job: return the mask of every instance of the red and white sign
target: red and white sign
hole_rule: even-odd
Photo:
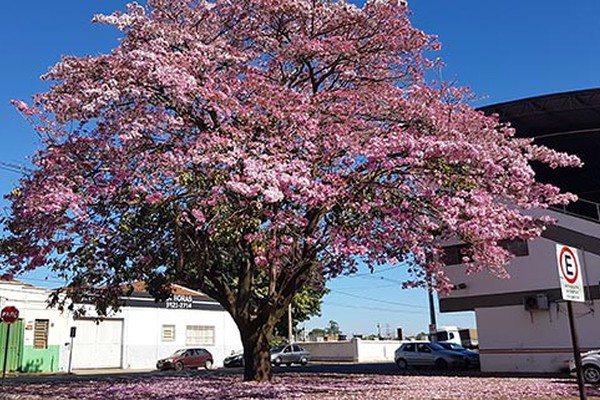
[[[0,318],[2,322],[9,324],[14,323],[19,317],[19,311],[16,307],[12,306],[8,306],[3,308],[0,314]]]
[[[582,267],[579,260],[578,253],[578,249],[560,244],[556,244],[556,249],[557,263],[561,287],[562,299],[570,301],[583,302],[585,301],[585,297],[583,285],[583,274]]]

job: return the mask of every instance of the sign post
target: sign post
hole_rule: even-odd
[[[1,386],[4,386],[8,354],[9,346],[10,328],[11,324],[17,320],[19,316],[19,311],[16,307],[12,306],[4,307],[0,313],[0,321],[7,324],[7,330],[6,335],[4,356],[2,377]]]
[[[569,324],[577,376],[577,382],[580,396],[580,400],[586,400],[585,387],[582,374],[582,368],[580,351],[573,312],[572,301],[581,302],[585,302],[585,296],[583,286],[583,273],[581,270],[581,265],[579,261],[577,249],[564,245],[556,244],[556,250],[557,262],[562,298],[566,301],[568,314]]]
[[[70,343],[68,369],[68,374],[72,373],[71,372],[72,359],[73,349],[73,345],[74,339],[76,336],[76,327],[71,327],[70,330]]]

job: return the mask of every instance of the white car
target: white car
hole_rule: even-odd
[[[582,364],[583,378],[586,383],[596,384],[600,383],[600,350],[594,350],[582,354],[581,363]],[[574,359],[569,360],[569,368],[572,375],[576,375],[576,368]]]

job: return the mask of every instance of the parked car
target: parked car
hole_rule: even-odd
[[[277,366],[284,364],[289,366],[293,364],[297,364],[306,365],[309,360],[310,354],[308,351],[296,344],[288,344],[286,345],[282,345],[272,349],[271,352],[271,363]]]
[[[192,348],[188,349],[180,349],[167,358],[159,360],[156,365],[158,369],[162,370],[173,369],[177,371],[180,371],[186,368],[195,368],[204,367],[207,369],[211,369],[214,362],[211,353],[202,348]]]
[[[449,342],[438,342],[436,343],[448,350],[456,351],[466,356],[467,366],[470,367],[480,367],[480,357],[478,352],[471,350],[467,349],[461,345],[455,343]]]
[[[401,345],[395,352],[395,362],[398,367],[403,370],[409,367],[424,366],[435,367],[441,369],[452,367],[467,367],[467,356],[458,352],[452,350],[448,350],[436,343],[428,342],[409,342]]]
[[[240,367],[244,366],[244,361],[243,352],[239,351],[241,352],[232,352],[232,354],[228,356],[224,359],[224,367]]]
[[[583,354],[581,359],[583,378],[586,383],[596,384],[600,383],[600,350],[593,350]],[[572,375],[576,375],[576,368],[574,359],[569,360],[569,368]]]

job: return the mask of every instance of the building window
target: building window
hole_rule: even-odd
[[[46,349],[48,346],[48,336],[49,320],[37,320],[36,318],[34,325],[34,349]]]
[[[174,341],[175,339],[175,325],[162,325],[162,341]]]
[[[445,265],[455,265],[462,264],[462,259],[468,249],[469,246],[465,244],[459,244],[461,245],[456,245],[444,247],[444,254],[442,260]]]
[[[528,249],[528,241],[519,239],[515,239],[513,240],[504,240],[499,243],[503,248],[511,253],[516,257],[529,256]]]
[[[466,244],[460,244],[451,246],[444,247],[444,253],[442,260],[445,265],[457,265],[463,263],[462,259],[467,253],[470,247]],[[504,240],[498,243],[501,247],[508,251],[517,257],[528,256],[528,243],[526,240],[516,239]]]
[[[214,326],[201,326],[193,325],[195,326],[188,325],[186,328],[186,346],[213,346],[215,343],[215,331]]]

